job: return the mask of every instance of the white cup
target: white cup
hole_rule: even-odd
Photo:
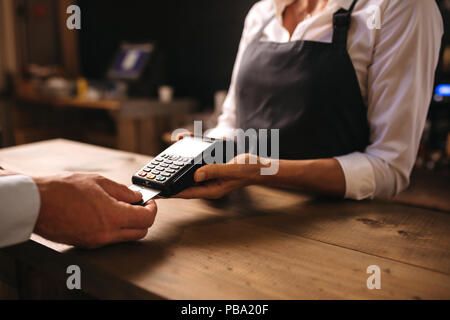
[[[159,86],[158,93],[160,102],[167,103],[171,102],[173,99],[174,90],[172,87],[168,86],[161,86],[160,88]]]

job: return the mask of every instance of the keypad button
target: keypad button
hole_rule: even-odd
[[[151,165],[156,165],[154,166],[159,165],[159,162],[157,161],[153,161],[152,160]]]
[[[152,170],[151,173],[154,174],[158,175],[160,172],[159,170]]]
[[[177,171],[181,168],[178,166],[172,165],[171,164],[170,169],[177,170]]]
[[[185,164],[185,163],[177,161],[178,162],[174,162],[175,165],[180,166],[184,166]]]
[[[138,175],[142,177],[144,177],[148,174],[147,173],[143,171],[138,174]]]
[[[164,168],[166,168],[170,165],[163,163],[161,163],[160,166]]]
[[[162,159],[158,158],[153,160],[156,162],[161,162],[164,160]]]
[[[166,181],[166,178],[162,176],[160,176],[155,179],[160,182]]]
[[[165,154],[160,155],[161,158],[166,158],[167,155]]]
[[[152,180],[154,180],[156,177],[156,175],[152,174],[148,174],[147,177],[147,179]]]
[[[170,169],[166,169],[165,171],[171,174],[175,173],[176,171],[177,170]]]
[[[156,165],[148,165],[147,168],[152,169],[154,169]]]
[[[171,156],[170,159],[173,160],[177,160],[181,158],[178,156]]]
[[[173,161],[167,160],[165,160],[164,163],[167,164],[173,164]]]
[[[186,163],[190,162],[192,160],[189,158],[183,158],[182,161]]]
[[[149,172],[152,170],[148,168],[144,168],[143,171],[148,173]]]
[[[159,166],[155,168],[155,170],[162,171],[163,171],[167,168],[160,166]]]
[[[162,175],[161,176],[165,177],[169,177],[172,175],[169,173],[164,172],[160,174]]]

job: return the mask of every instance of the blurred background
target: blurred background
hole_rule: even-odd
[[[171,131],[176,128],[190,128],[194,120],[204,120],[204,130],[214,126],[228,88],[245,17],[255,0],[127,1],[85,0],[0,0],[0,148],[55,138],[65,138],[88,143],[151,155],[155,155],[169,144]],[[450,0],[438,1],[446,26],[439,68],[436,76],[435,91],[416,167],[429,171],[448,172],[450,155],[450,34],[449,30]],[[68,17],[67,8],[74,3],[81,8],[81,30],[69,30],[66,25]]]

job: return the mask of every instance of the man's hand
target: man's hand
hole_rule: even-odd
[[[130,190],[125,186],[114,182],[98,175],[75,174],[36,178],[34,178],[39,190],[41,198],[41,209],[34,232],[52,241],[87,248],[95,248],[114,243],[138,240],[145,237],[149,228],[154,222],[157,210],[156,205],[154,201],[149,202],[146,207],[130,205],[140,201],[142,197],[140,193]]]

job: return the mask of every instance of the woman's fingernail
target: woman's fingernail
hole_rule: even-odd
[[[196,174],[196,180],[197,182],[201,182],[205,180],[206,178],[206,174],[204,172],[200,172]]]

